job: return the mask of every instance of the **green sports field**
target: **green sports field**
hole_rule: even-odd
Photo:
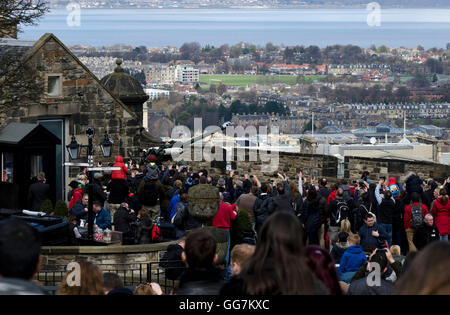
[[[296,76],[290,75],[225,75],[200,75],[199,81],[207,84],[207,86],[213,85],[217,85],[220,83],[230,86],[245,86],[255,84],[265,84],[269,85],[278,83],[282,83],[290,85],[294,85],[298,82]],[[316,80],[321,80],[326,76],[316,75],[309,76],[304,76],[304,83],[310,83]]]

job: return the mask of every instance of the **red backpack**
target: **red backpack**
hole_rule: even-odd
[[[152,230],[151,234],[152,236],[152,241],[156,243],[161,241],[161,233],[159,228],[157,224],[154,224]]]

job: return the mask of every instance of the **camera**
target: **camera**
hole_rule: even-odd
[[[235,175],[239,175],[239,173],[237,170],[235,171],[234,172]]]

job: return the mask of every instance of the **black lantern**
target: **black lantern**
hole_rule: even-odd
[[[108,135],[106,131],[105,132],[104,139],[100,144],[101,149],[104,157],[110,157],[112,153],[112,149],[114,142],[111,140],[110,140]]]
[[[76,140],[75,136],[73,134],[72,138],[71,143],[66,146],[66,147],[71,158],[72,159],[79,159],[81,152],[81,144],[79,144]]]

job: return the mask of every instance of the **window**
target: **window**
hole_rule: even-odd
[[[13,183],[13,154],[8,152],[5,152],[0,154],[0,158],[1,170],[2,174],[1,175],[1,181],[4,182]]]
[[[43,159],[42,155],[32,155],[31,158],[31,178],[34,177],[36,177],[39,173],[43,171]]]
[[[60,95],[60,76],[48,76],[48,85],[47,92],[48,96],[56,96]]]

